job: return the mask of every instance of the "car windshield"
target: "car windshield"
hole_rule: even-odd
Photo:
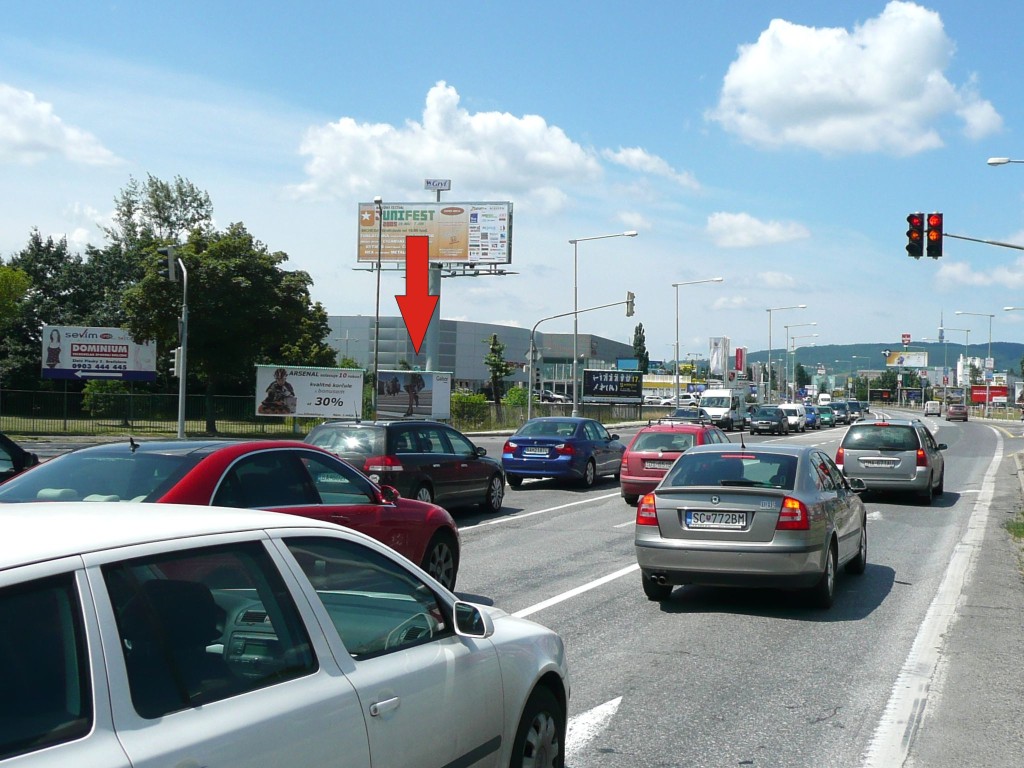
[[[691,419],[696,420],[706,416],[706,412],[697,408],[677,408],[670,414],[669,418],[676,419]]]
[[[707,408],[729,408],[731,404],[731,399],[727,396],[703,396],[700,402],[702,407]]]
[[[685,453],[677,460],[659,487],[659,489],[694,486],[725,486],[779,488],[793,490],[796,476],[797,456],[748,450],[727,453]]]
[[[775,418],[779,412],[777,408],[762,407],[757,409],[753,416],[756,418]]]
[[[680,452],[694,446],[695,435],[691,433],[650,432],[639,434],[631,450],[638,451]]]
[[[913,427],[880,423],[860,426],[853,425],[843,440],[843,448],[847,450],[871,450],[916,451],[918,447],[917,435]]]
[[[0,485],[0,503],[44,501],[117,501],[150,502],[158,499],[192,467],[200,460],[193,455],[135,452],[126,447],[101,451],[73,452],[57,457]]]
[[[537,420],[528,422],[521,427],[517,434],[523,436],[571,437],[576,433],[576,422],[553,420],[549,421],[545,420]]]
[[[337,454],[351,454],[365,456],[384,453],[384,428],[350,425],[324,425],[313,430],[307,438],[306,442]]]
[[[818,413],[824,415],[831,415],[833,412],[830,406],[818,406]]]

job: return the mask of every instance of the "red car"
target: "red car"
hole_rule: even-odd
[[[677,458],[687,449],[695,445],[730,442],[727,435],[720,429],[709,424],[700,424],[663,421],[643,427],[628,445],[621,460],[620,483],[621,494],[626,503],[635,506],[641,496],[653,491]]]
[[[419,565],[447,588],[454,588],[459,564],[460,537],[452,515],[437,505],[401,497],[391,486],[378,486],[349,464],[319,448],[296,441],[278,440],[240,441],[214,440],[155,441],[139,442],[131,441],[84,448],[56,457],[25,472],[0,485],[0,503],[42,501],[121,501],[174,503],[268,509],[336,523],[370,535]]]

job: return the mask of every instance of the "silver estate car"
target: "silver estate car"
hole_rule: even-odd
[[[635,551],[641,571],[643,591],[650,600],[667,601],[675,585],[695,585],[788,588],[805,590],[811,604],[824,609],[833,604],[837,567],[844,565],[849,573],[863,574],[867,560],[866,510],[857,492],[864,488],[860,480],[847,481],[829,456],[816,447],[784,443],[748,445],[699,445],[684,453],[653,492],[643,497],[638,505],[635,528]]]
[[[944,443],[938,443],[924,423],[916,419],[858,421],[849,427],[837,451],[836,462],[848,478],[860,478],[868,490],[915,493],[923,503],[930,505],[935,495],[941,495],[944,490],[944,451],[948,446]]]
[[[559,765],[564,754],[569,681],[562,640],[553,631],[499,610],[462,601],[401,555],[371,538],[333,524],[276,512],[123,502],[5,504],[0,511],[0,647],[0,766],[123,768],[146,766],[305,766],[400,767]]]

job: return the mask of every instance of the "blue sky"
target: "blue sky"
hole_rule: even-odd
[[[796,346],[937,339],[939,327],[970,329],[972,345],[987,339],[988,319],[953,312],[993,313],[993,339],[1019,342],[1024,336],[1024,312],[1004,312],[1003,306],[1024,304],[1023,252],[948,238],[941,261],[906,257],[905,218],[910,211],[942,211],[947,233],[1024,244],[1024,166],[988,167],[989,156],[1023,158],[1024,102],[1020,96],[1024,4],[1000,0],[979,7],[963,2],[697,2],[335,3],[183,2],[171,4],[110,2],[0,3],[0,253],[5,259],[24,246],[33,227],[73,245],[100,244],[117,194],[131,179],[184,177],[211,194],[218,226],[238,221],[314,279],[313,295],[332,314],[374,314],[375,277],[356,268],[358,202],[431,200],[424,178],[451,178],[444,201],[511,201],[515,206],[512,276],[442,280],[442,317],[532,327],[539,319],[572,310],[573,240],[635,229],[639,236],[579,243],[579,307],[598,306],[636,294],[636,316],[626,319],[621,306],[581,315],[580,330],[627,342],[642,322],[652,359],[674,356],[675,283],[722,276],[724,283],[680,287],[680,353],[707,353],[709,336],[758,351],[769,345],[768,308],[807,304],[807,309],[772,312],[772,346],[783,349],[787,324]],[[395,315],[405,280],[391,272],[382,278],[382,314]],[[571,318],[546,322],[541,330],[571,332]],[[949,330],[948,340],[962,344],[966,334]]]

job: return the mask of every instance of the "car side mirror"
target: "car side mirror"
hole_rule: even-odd
[[[610,437],[611,440],[619,440],[620,438],[618,434],[611,434]]]
[[[482,457],[487,455],[487,449],[481,446],[475,446],[475,456]]]
[[[395,487],[388,485],[382,485],[380,488],[382,501],[385,503],[394,504],[401,496],[400,492]]]
[[[456,635],[481,639],[489,637],[494,634],[494,625],[491,616],[475,605],[462,601],[456,601],[454,608],[454,620]]]
[[[944,443],[938,443],[937,445],[937,449],[941,451],[942,450],[946,450],[948,447],[948,445]]]

